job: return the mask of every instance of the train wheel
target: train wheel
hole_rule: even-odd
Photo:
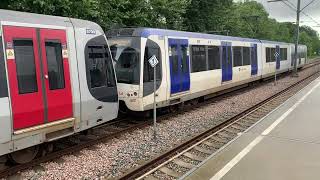
[[[7,168],[6,164],[7,160],[7,156],[0,156],[0,170],[3,170]]]
[[[20,164],[24,164],[29,162],[33,160],[37,155],[39,151],[39,146],[34,146],[18,151],[14,152],[9,155],[10,156],[10,160],[14,162],[15,163]]]

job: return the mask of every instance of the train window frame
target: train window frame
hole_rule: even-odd
[[[189,46],[185,45],[180,45],[181,58],[182,72],[183,73],[189,73],[190,69],[189,71],[189,62],[188,64],[189,60],[188,62],[189,55],[188,57]]]
[[[18,90],[19,94],[27,94],[34,93],[38,92],[38,83],[36,66],[36,62],[35,57],[36,59],[36,55],[34,52],[35,45],[34,44],[33,39],[25,38],[22,39],[18,38],[17,39],[13,39],[13,43],[15,55],[16,73],[17,74]],[[23,44],[22,42],[26,42],[28,41],[32,45],[28,47],[32,50],[30,55],[32,55],[32,58],[31,58],[29,63],[25,63],[28,65],[34,65],[31,68],[33,72],[32,71],[33,80],[32,85],[33,83],[33,87],[31,87],[30,82],[28,85],[27,82],[24,80],[22,80],[19,74],[20,65],[22,65],[18,62],[20,61],[19,51],[17,46],[17,42],[19,42]],[[21,53],[23,61],[20,62],[26,62],[25,53]],[[26,66],[23,66],[23,72],[26,72]],[[26,44],[22,45],[20,46],[26,46]]]
[[[7,79],[7,75],[5,63],[5,58],[3,46],[2,36],[0,36],[0,83],[1,81],[0,86],[0,98],[8,97],[8,90]]]
[[[144,61],[143,66],[143,97],[145,97],[153,93],[154,79],[154,68],[152,67],[151,66],[148,60],[155,54],[159,62],[156,66],[156,89],[159,89],[162,81],[162,53],[159,44],[154,41],[150,39],[148,39],[145,46],[144,50],[144,54],[143,61]],[[159,51],[154,54],[145,54],[148,53],[149,53],[149,48],[152,47],[150,48],[157,51]],[[145,73],[147,72],[148,74]]]
[[[274,55],[276,52],[276,48],[271,48],[270,54],[271,60],[271,62],[276,62],[276,57]]]
[[[87,86],[89,91],[94,98],[99,101],[104,102],[117,102],[118,100],[118,95],[115,76],[115,73],[113,65],[112,57],[108,44],[104,35],[100,35],[88,40],[85,46],[84,52],[85,58],[86,72]],[[89,55],[90,49],[88,48],[93,46],[98,47],[102,47],[103,50],[104,48],[103,54],[102,52],[105,61],[104,66],[105,64],[105,69],[104,67],[106,77],[105,81],[106,85],[105,86],[95,87],[91,87],[91,81],[92,79],[89,66],[91,62],[90,61]]]
[[[238,67],[243,66],[243,48],[240,46],[234,46],[232,47],[233,63],[233,67]]]
[[[251,52],[250,47],[242,47],[242,60],[243,64],[241,65],[246,66],[252,65],[251,64],[251,54],[250,54]]]
[[[191,45],[191,73],[195,73],[200,72],[207,71],[208,67],[207,58],[207,49],[205,45]]]
[[[288,49],[286,48],[280,48],[280,55],[281,59],[279,60],[284,61],[288,60],[288,52],[287,54]]]
[[[208,58],[208,70],[212,70],[221,69],[221,55],[220,48],[222,47],[218,46],[208,46],[207,50]],[[213,50],[212,55],[209,51],[209,49],[212,49]]]
[[[47,62],[47,66],[49,82],[49,88],[50,90],[54,90],[65,89],[65,84],[64,59],[62,53],[62,43],[58,40],[46,40],[45,42],[46,58]],[[49,64],[49,59],[52,58],[48,56],[48,51],[47,47],[49,47],[49,45],[53,45],[53,44],[57,45],[54,47],[55,49],[55,61],[53,61],[57,64],[58,68],[58,73],[59,77],[56,82],[53,82],[53,80],[49,70],[49,69],[54,66],[50,65]],[[60,48],[58,49],[55,48]],[[54,84],[55,83],[57,84]]]
[[[267,63],[271,62],[271,48],[267,47],[265,49],[266,57],[266,61]]]

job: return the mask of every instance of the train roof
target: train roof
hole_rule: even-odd
[[[201,38],[206,39],[214,39],[221,40],[238,41],[247,42],[260,43],[258,42],[265,43],[283,45],[295,45],[291,43],[280,42],[265,40],[261,40],[257,39],[247,38],[228,36],[209,34],[193,32],[180,31],[164,29],[150,28],[122,28],[120,29],[114,29],[107,32],[108,37],[109,36],[129,36],[144,37],[146,38],[152,35],[168,36],[181,37]]]
[[[2,21],[20,23],[34,24],[45,25],[57,26],[68,27],[74,26],[76,28],[89,28],[98,30],[102,32],[103,32],[102,28],[97,24],[93,22],[85,20],[77,19],[66,17],[55,16],[30,13],[15,11],[0,9],[0,21]]]

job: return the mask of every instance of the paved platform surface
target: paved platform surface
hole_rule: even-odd
[[[207,179],[214,180],[220,179],[225,180],[320,180],[320,79],[317,79],[289,100],[268,115],[253,127],[223,148],[223,149],[208,159],[189,173],[182,179],[199,179],[203,180]]]

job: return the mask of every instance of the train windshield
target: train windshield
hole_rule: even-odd
[[[111,52],[116,64],[115,63],[115,68],[117,76],[117,79],[119,83],[133,84],[139,84],[140,80],[140,49],[141,44],[140,42],[140,38],[135,38],[129,37],[131,38],[111,38],[109,39]]]

